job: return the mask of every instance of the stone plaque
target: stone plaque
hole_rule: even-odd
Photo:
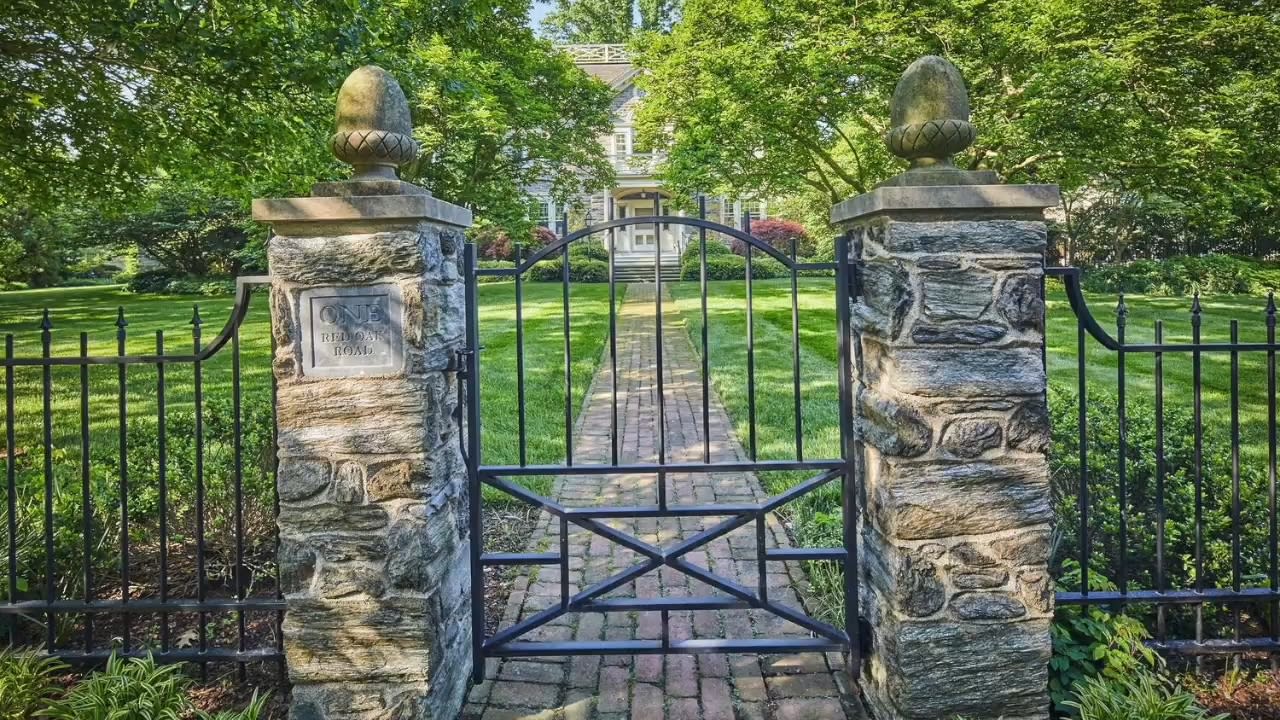
[[[320,377],[337,377],[387,374],[401,371],[404,363],[403,309],[400,288],[392,283],[356,287],[305,288],[300,294],[303,370],[304,375]]]

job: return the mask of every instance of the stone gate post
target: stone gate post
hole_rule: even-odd
[[[350,74],[339,94],[333,154],[356,167],[352,181],[316,184],[311,197],[255,200],[254,219],[271,225],[273,236],[268,246],[278,402],[280,574],[285,603],[284,644],[293,691],[292,720],[453,720],[461,708],[470,671],[470,594],[465,474],[455,413],[458,387],[451,360],[463,341],[464,309],[459,267],[470,212],[432,197],[428,191],[397,180],[395,169],[417,155],[406,99],[396,81],[378,67],[363,67]]]
[[[994,173],[961,171],[949,159],[974,141],[967,96],[959,71],[945,59],[929,56],[907,69],[895,90],[888,144],[894,153],[912,161],[912,168],[871,192],[837,204],[832,221],[849,231],[858,280],[852,312],[857,431],[864,448],[861,601],[873,635],[862,688],[878,720],[938,720],[962,716],[971,720],[1040,720],[1048,717],[1047,671],[1054,586],[1047,572],[1052,518],[1046,452],[1050,437],[1045,398],[1043,302],[1040,293],[1047,236],[1042,210],[1058,202],[1055,185],[999,185]]]

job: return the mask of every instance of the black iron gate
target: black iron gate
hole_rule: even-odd
[[[852,279],[845,238],[838,241],[834,262],[806,262],[795,251],[780,251],[751,234],[748,215],[737,228],[707,220],[705,201],[700,201],[698,217],[664,214],[657,199],[652,216],[615,218],[611,201],[608,220],[568,234],[565,219],[558,240],[523,257],[517,247],[514,267],[480,266],[475,245],[466,246],[465,264],[467,318],[466,403],[470,514],[475,682],[482,680],[486,657],[615,654],[778,653],[813,651],[850,651],[849,668],[859,668],[855,514],[858,447],[853,436],[848,290]],[[620,463],[618,379],[618,237],[639,227],[655,236],[650,279],[655,290],[656,462]],[[575,464],[572,356],[571,245],[600,241],[608,251],[608,301],[607,372],[609,376],[609,463]],[[745,461],[714,462],[711,447],[708,333],[708,246],[730,240],[740,243],[745,287],[746,415]],[[663,231],[690,265],[696,259],[699,285],[701,334],[691,339],[700,352],[702,462],[668,462],[663,359],[663,317],[664,287],[673,281],[663,258]],[[564,368],[564,457],[558,464],[529,463],[525,324],[526,284],[540,264],[559,261],[558,279],[539,272],[538,279],[558,281],[561,291]],[[782,281],[790,281],[790,390],[794,393],[795,451],[789,459],[762,459],[757,443],[757,347],[753,269],[764,259],[782,264]],[[829,276],[834,286],[836,326],[831,333],[839,370],[839,457],[807,458],[804,448],[799,283],[802,273]],[[502,382],[504,388],[514,386],[518,427],[517,450],[494,462],[482,441],[486,412],[480,396],[487,380],[485,339],[480,318],[480,283],[497,279],[514,282],[514,310],[515,336],[515,383]],[[762,537],[768,515],[832,482],[842,485],[842,548],[767,548]],[[765,567],[783,561],[829,561],[844,564],[844,612],[840,628],[768,596]],[[486,635],[484,567],[513,566],[551,566],[559,570],[559,602]],[[722,504],[673,504],[669,498],[670,474],[805,471],[817,474],[762,502]],[[485,552],[483,510],[485,486],[552,516],[560,527],[558,551]],[[534,477],[623,475],[656,477],[656,497],[646,505],[573,507],[530,490],[521,481]],[[762,610],[808,631],[808,637],[777,637],[672,639],[667,622],[672,611]],[[529,634],[569,613],[661,613],[661,638],[609,640],[529,639]],[[569,579],[571,524],[634,553],[640,559],[623,570],[573,593]],[[758,533],[754,556],[760,582],[752,588],[693,563],[688,554],[754,522]],[[653,519],[723,517],[720,522],[663,548],[607,524],[611,519]],[[705,597],[606,597],[638,579],[667,567],[714,589]]]

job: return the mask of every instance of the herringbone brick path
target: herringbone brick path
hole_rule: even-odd
[[[786,655],[632,655],[488,661],[486,681],[473,689],[463,717],[469,720],[623,720],[846,719],[839,688],[844,687],[839,654],[810,653]],[[618,321],[620,463],[658,461],[654,285],[629,285]],[[701,462],[702,449],[700,364],[669,298],[664,298],[664,373],[667,462]],[[808,636],[808,632],[763,610],[670,612],[669,628],[672,639]],[[662,621],[660,612],[567,614],[523,637],[528,640],[661,639]],[[655,504],[657,490],[654,476],[564,476],[556,482],[552,498],[569,506]],[[587,530],[569,526],[570,592],[575,592],[642,560],[641,556]],[[754,475],[742,473],[668,475],[670,504],[756,502],[766,497]],[[576,464],[610,464],[610,370],[607,361],[593,383],[575,435]],[[754,522],[685,556],[691,563],[754,588],[758,580]],[[501,627],[506,627],[560,601],[559,570],[553,566],[532,569],[515,582]],[[606,524],[665,548],[723,520],[725,518],[627,519]],[[667,566],[619,589],[605,597],[708,596],[722,593]],[[721,403],[712,395],[709,432],[713,462],[745,459]],[[797,590],[807,587],[800,566],[789,563],[769,563],[769,598],[802,609]],[[559,521],[543,513],[531,534],[530,551],[549,551],[559,547]],[[770,517],[765,540],[769,547],[790,545],[778,519]]]

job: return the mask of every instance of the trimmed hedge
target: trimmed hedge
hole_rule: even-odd
[[[223,296],[233,294],[235,290],[235,280],[230,278],[206,278],[182,276],[171,271],[162,269],[137,273],[127,282],[126,291],[134,293],[147,293],[181,295]]]
[[[571,259],[571,272],[573,262],[576,262],[579,258],[600,261],[607,264],[609,259],[608,251],[600,241],[592,239],[584,239],[570,244],[569,251]]]
[[[607,262],[570,254],[570,280],[574,282],[599,283],[608,282],[609,273]],[[561,282],[563,258],[557,258],[540,261],[530,268],[528,272],[528,279],[537,282]]]
[[[1121,293],[1167,296],[1184,295],[1197,291],[1207,294],[1238,294],[1263,293],[1280,288],[1280,264],[1224,255],[1207,255],[1199,257],[1179,257],[1162,260],[1138,260],[1122,265],[1102,266],[1086,270],[1083,276],[1084,289],[1091,292],[1116,294]]]

